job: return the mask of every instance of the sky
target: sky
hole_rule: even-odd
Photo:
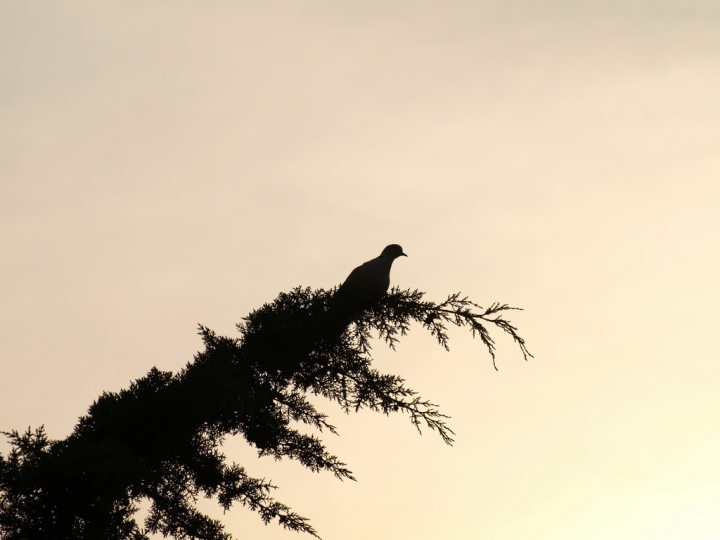
[[[355,266],[378,255],[386,244],[400,243],[409,257],[394,262],[392,284],[425,291],[432,300],[460,290],[484,306],[496,301],[524,309],[510,315],[535,357],[527,362],[506,336],[498,335],[497,373],[481,343],[459,329],[451,330],[449,353],[416,327],[394,352],[375,346],[377,368],[398,375],[448,415],[457,440],[451,448],[432,432],[419,435],[405,417],[363,413],[349,415],[321,402],[341,434],[324,441],[354,471],[357,483],[309,472],[295,462],[259,458],[242,440],[225,440],[226,455],[279,486],[274,496],[311,520],[323,539],[464,540],[720,540],[720,353],[716,339],[720,313],[720,4],[713,0],[462,1],[118,2],[8,0],[0,4],[0,430],[45,426],[51,438],[64,438],[100,392],[120,390],[155,366],[177,372],[201,349],[198,323],[230,336],[244,315],[297,285],[328,288],[340,283]],[[224,516],[211,500],[200,503],[238,538],[302,539],[238,506]]]

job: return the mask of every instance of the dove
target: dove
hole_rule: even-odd
[[[351,323],[367,310],[372,308],[388,290],[390,283],[390,270],[395,259],[402,256],[407,256],[400,245],[392,244],[386,247],[379,256],[355,268],[337,290],[331,300],[327,314],[326,331],[328,342],[333,343],[339,339]]]
[[[379,297],[386,293],[390,284],[390,271],[393,263],[396,258],[403,256],[407,257],[400,245],[396,244],[391,244],[384,248],[379,257],[366,262],[352,271],[337,291],[341,297],[352,291],[353,294],[369,297]]]

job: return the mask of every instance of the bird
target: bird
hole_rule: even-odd
[[[380,256],[364,263],[353,270],[339,288],[336,294],[336,298],[342,298],[348,294],[357,295],[374,298],[378,298],[386,293],[390,285],[390,270],[395,259],[402,256],[407,257],[400,245],[396,244],[391,244],[384,248]]]
[[[331,343],[335,343],[345,331],[351,323],[367,310],[372,308],[386,293],[390,284],[390,270],[395,259],[402,256],[408,257],[399,244],[391,244],[384,248],[380,256],[357,267],[350,273],[331,298],[327,313],[327,319],[325,324],[326,340]]]

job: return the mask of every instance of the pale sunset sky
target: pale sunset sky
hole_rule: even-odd
[[[460,290],[484,306],[496,301],[525,309],[510,315],[535,357],[527,362],[507,337],[498,333],[497,373],[483,346],[464,331],[452,328],[449,354],[416,327],[394,353],[376,344],[377,368],[399,375],[449,416],[457,441],[450,448],[432,431],[419,436],[406,417],[363,413],[347,416],[320,401],[341,434],[323,436],[330,449],[349,465],[359,482],[340,482],[329,474],[313,474],[295,462],[260,459],[242,440],[226,440],[226,455],[279,486],[273,495],[309,519],[324,540],[720,540],[720,4],[717,0],[359,1],[64,1],[4,0],[0,13],[0,431],[45,425],[51,437],[63,439],[101,391],[118,391],[153,367],[177,372],[199,351],[198,322],[229,336],[243,316],[296,285],[331,288],[389,243],[400,243],[409,257],[394,262],[392,284],[425,291],[432,300]],[[215,503],[203,500],[202,508],[221,518],[235,537],[286,540],[311,537],[283,530],[239,506],[224,516]]]

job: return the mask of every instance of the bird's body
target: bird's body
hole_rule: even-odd
[[[401,246],[395,244],[391,244],[385,248],[379,257],[366,262],[354,269],[340,287],[337,293],[343,295],[351,292],[359,295],[376,297],[381,296],[388,291],[390,283],[390,271],[394,260],[401,256],[407,256],[403,251]]]
[[[392,244],[384,249],[380,256],[364,263],[353,270],[335,293],[328,313],[327,334],[329,342],[335,342],[353,321],[368,309],[372,308],[386,293],[390,284],[390,272],[394,259],[405,255],[400,245]]]

